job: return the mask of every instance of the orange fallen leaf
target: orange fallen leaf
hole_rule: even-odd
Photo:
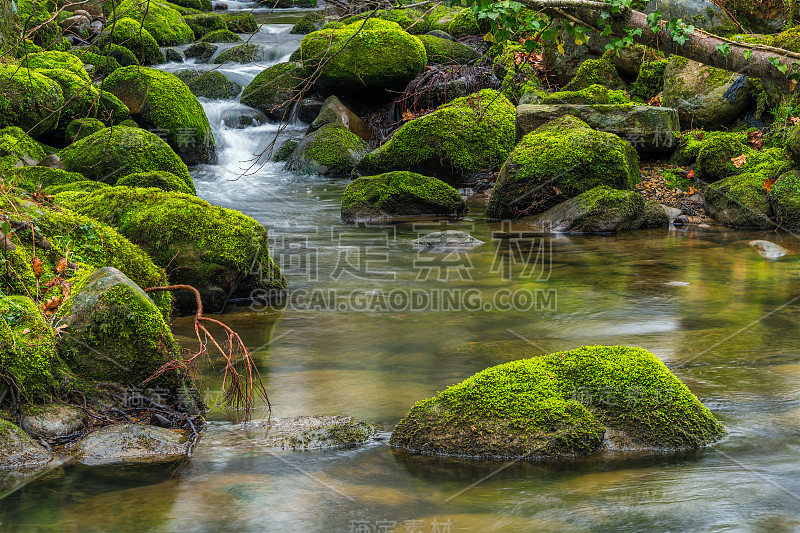
[[[36,278],[38,279],[42,276],[43,272],[42,265],[43,264],[41,260],[36,257],[35,256],[32,260],[32,266],[33,272]]]
[[[61,258],[55,268],[57,273],[61,273],[62,272],[67,268],[68,264],[68,263],[66,258]]]
[[[23,328],[22,334],[25,335],[29,333],[30,333],[31,330],[29,328],[25,328],[24,330]]]
[[[768,179],[764,180],[763,185],[764,189],[768,191],[770,191],[776,181],[777,177],[772,179]]]
[[[688,172],[687,177],[691,179],[695,178],[695,173],[693,169]]]
[[[788,120],[792,125],[797,126],[799,123],[800,125],[800,117],[790,117]]]
[[[410,121],[416,118],[414,113],[410,110],[407,110],[402,113],[402,119],[405,121]]]
[[[745,164],[747,160],[747,156],[746,154],[742,154],[742,155],[732,158],[731,157],[731,161],[736,168],[740,168]]]

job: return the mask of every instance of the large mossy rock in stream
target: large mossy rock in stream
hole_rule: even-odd
[[[9,270],[0,271],[0,288],[4,294],[19,295],[38,294],[42,303],[48,300],[61,301],[69,294],[63,282],[78,276],[86,275],[101,267],[113,265],[142,287],[162,286],[168,282],[163,269],[155,265],[150,257],[112,228],[88,217],[63,208],[45,204],[36,204],[30,200],[16,197],[12,193],[0,198],[0,213],[8,215],[15,230],[2,253]],[[166,317],[171,310],[171,296],[167,293],[158,293],[151,296]],[[64,234],[68,230],[68,239]]]
[[[682,130],[698,128],[718,129],[729,124],[746,110],[751,101],[751,82],[744,76],[709,66],[677,56],[672,56],[664,72],[664,85],[662,99],[662,106],[678,109]]]
[[[228,29],[225,21],[222,16],[217,14],[205,13],[201,14],[184,15],[184,21],[192,30],[196,39],[200,39],[209,33]]]
[[[0,127],[16,126],[35,137],[53,130],[58,124],[60,114],[59,110],[64,104],[63,93],[58,83],[43,75],[14,64],[0,64]]]
[[[762,174],[755,172],[733,175],[713,183],[706,188],[704,207],[709,216],[723,225],[740,228],[769,228],[774,226],[770,219],[773,213],[772,208],[768,200],[768,192],[764,186],[764,180]]]
[[[88,83],[92,80],[86,71],[85,66],[81,59],[72,54],[59,51],[43,51],[25,55],[20,61],[20,65],[31,70],[47,70],[62,69],[67,70]]]
[[[122,18],[129,18],[141,23],[142,27],[149,32],[160,46],[172,46],[189,43],[194,40],[195,34],[178,11],[172,8],[169,3],[159,0],[150,0],[145,3],[134,0],[124,0],[116,6],[114,15],[117,21]],[[111,19],[107,26],[114,26],[115,20]]]
[[[15,468],[29,469],[45,466],[52,458],[52,454],[36,442],[20,428],[11,422],[0,419],[0,469]]]
[[[116,126],[112,128],[107,128],[75,142],[58,153],[66,170],[79,173],[89,179],[114,184],[121,178],[129,174],[151,171],[166,171],[180,177],[193,192],[194,186],[186,165],[167,143],[154,134],[143,129],[124,126]]]
[[[61,109],[59,121],[53,133],[59,141],[68,141],[66,130],[69,124],[76,119],[95,118],[99,104],[99,92],[89,79],[85,79],[66,69],[42,69],[35,71],[56,82],[61,87],[65,102]]]
[[[398,170],[406,170],[436,177],[453,184],[459,183],[469,176],[481,171],[496,168],[504,161],[514,146],[515,134],[515,109],[508,99],[491,89],[485,89],[477,93],[457,99],[433,112],[410,121],[403,125],[386,143],[363,158],[357,168],[361,174],[372,175]]]
[[[351,182],[344,191],[341,203],[341,215],[345,221],[378,221],[395,217],[432,215],[445,216],[458,216],[466,213],[468,209],[465,201],[456,189],[438,179],[404,171],[398,171],[375,176],[363,177]]]
[[[480,58],[480,55],[471,47],[458,42],[429,35],[420,35],[418,37],[425,47],[428,64],[462,65],[474,62]]]
[[[138,63],[142,65],[152,65],[165,63],[166,59],[155,38],[136,20],[129,18],[117,18],[113,23],[108,25],[92,45],[102,48],[111,44],[121,46],[133,53]],[[121,61],[122,58],[112,55],[123,65],[130,60]]]
[[[46,155],[42,147],[25,133],[20,127],[10,126],[0,129],[0,172],[5,174],[11,171],[11,169],[25,165],[34,165],[46,157]]]
[[[520,219],[519,223],[532,226],[547,232],[589,234],[606,234],[652,227],[669,227],[669,218],[663,207],[655,201],[648,202],[636,191],[621,191],[604,186],[600,186],[561,203],[539,215]]]
[[[234,63],[251,63],[259,60],[262,56],[262,49],[257,44],[245,43],[224,50],[216,56],[212,62],[215,64]]]
[[[800,228],[800,171],[793,170],[785,173],[780,176],[773,185],[769,192],[768,197],[771,206],[773,210],[775,220],[781,225],[787,228]]]
[[[194,286],[202,293],[204,309],[211,312],[220,311],[229,299],[279,298],[285,289],[285,279],[269,255],[267,230],[256,221],[237,211],[213,206],[196,197],[152,188],[113,187],[89,193],[63,193],[55,197],[58,203],[116,228],[132,242],[139,245],[156,263],[168,269],[169,281],[173,284],[186,284]],[[194,296],[189,293],[177,292],[175,296],[176,307],[182,310],[193,310],[195,306]]]
[[[231,81],[221,72],[196,69],[177,71],[175,74],[177,78],[184,82],[193,94],[198,97],[202,97],[214,100],[226,100],[236,97],[241,91],[241,86],[235,82]]]
[[[423,71],[427,63],[425,48],[420,40],[404,31],[394,22],[372,19],[365,23],[357,22],[338,29],[322,30],[308,34],[302,41],[300,51],[301,60],[309,66],[322,65],[316,86],[323,94],[380,96],[377,92],[385,89],[400,90],[419,73]]]
[[[16,393],[21,394],[23,399],[27,401],[39,398],[49,398],[50,390],[54,388],[63,368],[56,357],[54,330],[49,326],[36,303],[26,296],[5,296],[0,298],[0,355],[0,372],[5,378],[5,383],[12,383]]]
[[[185,432],[141,424],[115,424],[100,429],[91,433],[78,442],[73,449],[76,457],[81,463],[89,465],[98,465],[118,463],[148,463],[180,460],[186,458],[188,451],[188,440]]]
[[[521,105],[517,107],[516,127],[517,137],[521,138],[546,123],[564,116],[572,116],[584,122],[591,128],[614,134],[629,141],[636,150],[643,153],[663,153],[673,151],[680,135],[680,125],[678,112],[672,108],[625,104],[609,104],[587,105],[564,103],[549,103],[536,105]],[[571,93],[554,93],[542,101],[547,102],[566,97],[589,98],[591,94],[602,99],[602,91],[587,94],[587,90]]]
[[[515,219],[544,212],[557,204],[602,185],[621,190],[631,190],[639,180],[638,156],[630,143],[613,134],[594,130],[570,115],[546,124],[524,136],[503,165],[491,195],[486,216],[497,219]]]
[[[217,43],[235,43],[242,42],[242,39],[237,34],[226,29],[218,29],[205,34],[200,40],[200,42]]]
[[[123,67],[104,79],[102,87],[116,96],[130,109],[131,116],[142,128],[159,130],[165,134],[166,141],[179,156],[189,165],[212,162],[215,158],[215,142],[209,123],[202,106],[186,84],[171,73],[143,67]]]
[[[90,274],[77,278],[72,287],[70,295],[56,312],[57,325],[63,333],[58,344],[58,355],[78,375],[95,381],[119,383],[124,386],[137,386],[158,371],[163,365],[180,357],[179,348],[161,311],[142,289],[116,268],[103,267]],[[176,374],[165,374],[152,382],[167,386],[177,385],[178,381]]]
[[[325,124],[319,129],[306,135],[298,144],[286,164],[286,168],[300,174],[305,174],[335,176],[349,176],[369,150],[367,143],[347,128],[339,124]]]
[[[435,397],[417,403],[393,431],[390,445],[417,453],[504,459],[517,458],[532,459],[596,454],[604,450],[665,451],[694,449],[718,440],[725,433],[723,428],[690,390],[674,376],[658,358],[644,349],[624,346],[586,346],[574,350],[514,361],[489,368],[445,390]]]
[[[278,121],[284,121],[290,118],[288,114],[299,97],[306,81],[307,72],[301,63],[278,63],[260,72],[243,90],[240,99],[241,103],[259,110],[272,119]]]

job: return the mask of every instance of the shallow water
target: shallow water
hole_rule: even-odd
[[[239,104],[203,102],[216,132],[220,161],[192,170],[199,195],[212,203],[241,210],[270,228],[273,255],[283,267],[293,293],[286,308],[234,307],[220,317],[239,332],[254,355],[277,417],[316,414],[350,415],[379,425],[382,439],[352,450],[269,453],[259,446],[259,429],[229,426],[235,415],[216,405],[208,417],[213,422],[189,464],[176,466],[63,466],[47,472],[0,501],[2,531],[310,531],[800,531],[800,321],[799,239],[791,235],[710,228],[655,230],[612,236],[543,236],[483,220],[484,201],[471,197],[471,214],[459,220],[430,220],[369,227],[346,225],[339,220],[339,200],[347,181],[290,174],[264,157],[246,164],[279,134],[277,126],[263,123],[244,129],[226,128],[220,116]],[[620,455],[545,463],[498,463],[410,456],[387,447],[388,432],[414,403],[491,365],[586,344],[640,345],[658,355],[725,424],[729,435],[722,442],[691,454],[642,456]],[[468,253],[422,252],[409,244],[415,237],[439,229],[461,229],[486,242]],[[745,243],[754,238],[770,239],[793,251],[790,257],[768,262]],[[190,318],[175,318],[173,329],[185,347],[193,344]],[[217,384],[207,373],[207,403],[218,403]],[[240,77],[255,76],[259,67],[231,67]],[[291,125],[278,138],[302,135],[303,125]],[[255,416],[267,414],[260,404]]]

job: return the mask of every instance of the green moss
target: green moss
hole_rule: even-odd
[[[29,192],[36,192],[40,187],[43,189],[52,186],[69,184],[75,182],[85,180],[85,178],[80,174],[59,169],[55,169],[47,167],[31,166],[27,166],[14,169],[6,174],[6,183]]]
[[[401,30],[400,26],[393,22],[371,19],[364,23],[356,22],[340,29],[313,32],[304,38],[300,46],[302,60],[313,66],[321,65],[320,77],[317,84],[327,92],[342,90],[383,89],[402,89],[412,79],[423,70],[427,62],[425,48],[419,39]]]
[[[272,160],[275,162],[283,162],[288,161],[290,157],[299,143],[297,140],[289,140],[284,143],[281,146],[274,154]]]
[[[32,70],[59,70],[63,69],[67,70],[79,78],[87,82],[92,81],[85,69],[84,64],[78,57],[70,53],[54,51],[45,51],[26,55],[20,62],[21,65]]]
[[[428,11],[424,18],[429,24],[430,30],[437,30],[444,31],[449,33],[450,26],[457,14],[461,12],[462,8],[439,5]]]
[[[15,167],[25,162],[30,163],[36,163],[47,156],[41,146],[28,136],[21,128],[10,126],[0,130],[0,174],[5,174],[11,171]]]
[[[800,53],[800,26],[795,26],[790,28],[789,28],[773,38],[773,45],[779,48],[791,51],[791,52]]]
[[[241,42],[242,40],[237,34],[226,29],[219,29],[206,33],[200,40],[201,42],[218,43],[230,43]]]
[[[107,43],[100,47],[91,46],[88,50],[93,51],[99,55],[111,58],[118,62],[120,66],[124,66],[139,65],[139,60],[133,52],[124,46],[112,43]],[[131,46],[137,46],[134,42],[130,41]],[[158,59],[156,63],[161,62],[159,57]]]
[[[464,44],[433,36],[427,35],[420,35],[419,38],[425,48],[429,64],[466,64],[476,61],[480,56],[474,49]]]
[[[102,49],[110,44],[122,45],[136,57],[136,64],[148,65],[165,63],[166,59],[154,37],[136,20],[124,17],[115,19],[109,23],[94,44]],[[129,61],[110,53],[123,66]]]
[[[538,73],[528,61],[516,62],[517,54],[527,53],[522,45],[512,42],[507,42],[497,47],[497,54],[494,58],[492,64],[493,72],[501,81],[500,93],[507,97],[511,102],[518,102],[525,93],[535,93],[538,97],[544,97],[541,83],[538,77]]]
[[[58,83],[62,90],[65,102],[61,110],[59,121],[54,132],[61,138],[66,138],[66,128],[73,120],[78,119],[95,118],[99,96],[98,90],[90,80],[79,77],[71,71],[62,69],[44,69],[36,71]]]
[[[746,143],[746,134],[740,132],[730,133],[721,132],[712,136],[704,136],[697,156],[696,167],[698,177],[706,181],[717,181],[737,172],[736,168],[731,161],[732,158],[749,153],[750,150]]]
[[[543,97],[542,104],[574,104],[587,105],[610,104],[609,92],[606,88],[600,85],[593,85],[579,91],[558,91]]]
[[[170,172],[182,178],[189,187],[194,189],[187,167],[165,142],[155,135],[142,129],[116,125],[114,128],[107,128],[77,141],[60,152],[59,155],[66,170],[83,174],[86,178],[109,183],[115,182],[121,177],[133,173],[160,170]]]
[[[454,37],[458,38],[463,36],[472,35],[479,35],[481,33],[475,13],[469,7],[458,12],[455,16],[453,20],[449,25],[447,29],[448,33]]]
[[[200,63],[208,62],[217,50],[218,46],[211,43],[203,42],[198,42],[187,47],[184,51],[185,58],[195,59]]]
[[[774,212],[776,221],[785,227],[792,228],[800,228],[800,172],[794,170],[782,174],[773,185],[768,194],[768,198]]]
[[[734,227],[750,227],[761,228],[772,227],[769,218],[771,211],[765,187],[763,174],[756,172],[745,173],[732,175],[709,185],[705,190],[706,201],[704,206],[709,215],[722,224]]]
[[[400,216],[435,215],[457,216],[467,212],[466,202],[454,188],[438,179],[404,171],[397,171],[374,176],[360,178],[350,183],[343,193],[341,208],[342,217],[346,220],[380,219],[385,217]]]
[[[235,14],[233,13],[220,15],[228,30],[237,33],[255,33],[258,29],[258,25],[252,13],[246,12],[247,13]]]
[[[185,83],[193,94],[198,97],[202,97],[217,100],[223,100],[232,98],[238,95],[242,88],[237,84],[229,80],[225,75],[218,71],[196,70],[182,70],[175,73],[176,77]]]
[[[301,63],[279,63],[264,70],[255,77],[242,92],[240,102],[248,106],[256,108],[275,120],[283,120],[291,104],[296,100],[305,83],[307,71]]]
[[[43,192],[48,195],[54,196],[67,191],[88,192],[111,186],[102,182],[87,180],[81,180],[61,185],[55,185],[44,188]]]
[[[101,78],[106,76],[121,66],[117,60],[109,55],[102,55],[92,52],[87,49],[82,50],[73,50],[71,53],[80,59],[84,64],[93,66],[92,75]]]
[[[119,125],[130,119],[130,110],[122,101],[112,94],[106,91],[101,91],[99,101],[97,107],[97,118],[108,126]]]
[[[600,59],[589,59],[583,62],[573,78],[564,88],[564,90],[571,91],[583,89],[595,84],[599,84],[609,89],[625,89],[625,84],[619,75],[616,69],[613,58],[613,52],[607,51]]]
[[[135,0],[124,0],[116,8],[115,19],[129,18],[141,23],[144,29],[148,31],[160,46],[173,46],[188,43],[194,40],[195,34],[177,11],[170,7],[169,3],[158,0],[151,0],[144,4]]]
[[[665,59],[658,59],[651,61],[646,61],[641,64],[638,76],[633,84],[631,92],[642,99],[647,100],[655,96],[663,90],[664,84],[664,72],[669,61]]]
[[[342,176],[351,174],[358,162],[368,150],[368,145],[359,137],[345,127],[339,124],[326,124],[315,131],[306,136],[294,152],[288,163],[288,169],[303,174],[316,174]]]
[[[214,298],[222,297],[222,304],[229,297],[250,297],[253,290],[285,289],[285,280],[269,256],[267,231],[261,224],[237,211],[213,206],[194,196],[152,188],[147,189],[117,186],[89,193],[64,193],[56,197],[57,202],[113,226],[133,242],[141,246],[157,264],[170,267],[170,282],[191,284]]]
[[[543,212],[560,202],[602,185],[622,190],[631,190],[639,180],[638,156],[632,145],[613,134],[594,130],[578,119],[568,116],[553,121],[524,136],[511,153],[500,172],[486,212],[489,217],[502,219],[519,217]]]
[[[209,123],[202,106],[186,85],[171,73],[143,67],[123,67],[104,79],[102,87],[116,96],[131,109],[131,114],[142,126],[164,130],[167,142],[188,164],[207,162],[213,159],[215,141]]]
[[[307,34],[317,30],[317,24],[324,20],[323,16],[319,13],[313,12],[315,13],[309,13],[300,18],[294,25],[290,31],[291,34]]]
[[[730,40],[751,44],[760,44],[770,46],[775,46],[775,36],[771,35],[751,34],[736,34],[732,36],[731,35]]]
[[[55,336],[35,302],[25,296],[2,296],[0,300],[0,371],[6,383],[12,383],[14,388],[22,394],[26,401],[49,397],[49,391],[55,388],[56,376],[60,375],[61,366],[55,356]]]
[[[260,55],[260,47],[257,45],[247,43],[245,44],[238,45],[223,51],[214,58],[213,63],[220,64],[228,62],[241,63],[250,63],[255,61]]]
[[[496,91],[486,89],[472,95],[456,99],[431,113],[410,121],[397,130],[388,142],[365,157],[359,165],[359,171],[365,174],[375,174],[396,170],[408,170],[434,176],[460,179],[481,170],[496,168],[503,162],[514,145],[516,110],[510,102]]]
[[[194,191],[190,189],[182,179],[169,172],[161,171],[152,171],[140,173],[130,174],[118,180],[116,186],[123,186],[145,188],[154,187],[166,191],[171,191],[194,195]]]
[[[394,430],[389,444],[424,453],[493,457],[524,457],[584,455],[598,453],[606,435],[613,441],[620,433],[635,446],[654,449],[694,449],[717,440],[724,434],[723,428],[693,394],[652,354],[640,348],[617,346],[585,346],[575,350],[515,361],[489,368],[445,390],[435,397],[417,403]]]
[[[211,1],[212,0],[170,0],[169,5],[175,10],[178,6],[192,10],[201,11],[212,11],[213,7]]]
[[[0,127],[11,126],[17,126],[37,137],[52,130],[57,126],[60,115],[60,109],[64,103],[63,93],[59,84],[43,75],[12,64],[0,64]]]

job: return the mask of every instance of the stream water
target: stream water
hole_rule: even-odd
[[[199,196],[214,204],[237,209],[259,220],[271,231],[273,257],[283,266],[293,295],[285,308],[235,307],[221,316],[252,349],[277,417],[319,414],[349,415],[379,425],[382,439],[354,449],[313,452],[264,452],[259,430],[230,423],[231,413],[216,405],[209,415],[210,427],[189,464],[177,466],[64,466],[51,470],[0,501],[0,531],[275,531],[439,532],[452,531],[800,531],[800,281],[798,274],[799,239],[793,235],[693,227],[597,237],[535,236],[512,226],[485,221],[483,200],[471,198],[471,214],[459,220],[430,220],[369,227],[346,225],[339,220],[339,201],[346,181],[287,173],[278,163],[251,160],[276,136],[278,127],[232,101],[203,103],[216,134],[219,162],[192,170]],[[497,463],[417,457],[394,451],[385,442],[392,427],[414,403],[491,365],[586,344],[640,345],[658,355],[723,422],[729,431],[724,441],[692,454],[640,456],[619,455],[552,462]],[[255,38],[267,50],[258,64],[226,66],[221,71],[243,85],[264,67],[285,59],[299,42],[284,24],[269,24]],[[467,253],[423,252],[410,246],[411,239],[438,229],[463,229],[486,243]],[[745,243],[754,238],[770,239],[793,251],[786,259],[768,262]],[[177,317],[172,324],[177,337],[187,347],[194,342],[190,318]],[[225,119],[244,112],[254,119],[247,128],[226,127]],[[219,403],[218,385],[208,373],[207,403]],[[300,136],[306,127],[296,123],[279,136]],[[298,14],[281,12],[282,23]],[[267,415],[261,404],[255,416]]]

